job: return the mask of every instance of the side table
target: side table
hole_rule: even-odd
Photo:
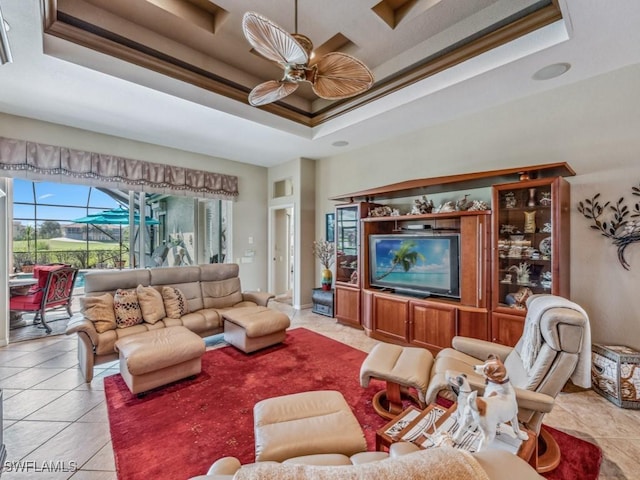
[[[457,404],[453,403],[452,407],[446,408],[436,404],[430,404],[425,410],[421,411],[415,407],[410,407],[389,422],[376,432],[376,450],[381,451],[386,449],[393,443],[401,441],[409,441],[422,448],[430,448],[434,446],[430,436],[438,429],[442,431],[454,432],[457,428],[457,421],[450,416],[455,412]],[[490,448],[499,448],[510,451],[534,466],[537,455],[537,437],[535,433],[521,427],[528,435],[528,439],[524,441],[513,439],[506,430],[502,435],[497,436],[493,443],[499,442],[500,446],[494,446],[490,443]],[[473,452],[479,440],[479,433],[465,434],[465,438],[460,445],[453,445],[457,448],[461,448]]]
[[[324,290],[321,288],[314,288],[312,292],[312,312],[331,317],[335,316],[334,315],[334,290]]]

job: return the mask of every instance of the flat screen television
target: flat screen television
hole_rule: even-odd
[[[371,286],[392,289],[399,293],[405,293],[424,296],[439,296],[460,298],[459,269],[460,265],[459,254],[459,234],[377,234],[369,236],[369,282]]]

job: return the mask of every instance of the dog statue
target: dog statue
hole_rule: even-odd
[[[466,407],[468,397],[471,392],[471,388],[465,374],[447,370],[445,376],[448,384],[457,397],[457,406],[453,416],[457,420],[458,424],[463,424],[462,420],[464,413],[465,405]]]
[[[478,398],[476,390],[468,395],[466,404],[463,411],[460,427],[453,438],[457,442],[461,439],[465,431],[472,426],[477,426],[481,433],[481,439],[476,451],[481,451],[485,448],[494,440],[499,425],[504,422],[510,421],[514,434],[520,439],[525,441],[528,437],[527,433],[520,430],[518,420],[518,407],[514,390],[509,380],[506,368],[500,359],[494,355],[490,355],[488,360],[483,364],[474,367],[475,372],[484,376],[487,383],[483,397]]]

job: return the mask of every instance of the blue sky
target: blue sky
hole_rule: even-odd
[[[435,271],[448,272],[450,263],[450,253],[449,246],[451,241],[447,238],[442,238],[426,236],[421,238],[411,237],[404,238],[384,239],[377,241],[375,245],[376,261],[378,268],[389,268],[392,264],[392,260],[395,253],[400,248],[403,243],[409,241],[414,243],[412,250],[421,254],[423,258],[417,260],[416,264],[412,266],[411,271],[420,272],[433,272]]]
[[[92,187],[89,203],[89,209],[87,213],[87,205],[90,187],[86,186],[45,182],[35,182],[35,199],[39,204],[37,211],[38,221],[51,220],[66,222],[85,216],[89,213],[95,213],[100,211],[117,207],[118,203],[110,197],[96,189]],[[24,224],[34,224],[23,218],[34,218],[34,205],[16,205],[15,202],[34,202],[34,195],[31,181],[14,179],[13,185],[14,205],[13,215],[15,219]],[[57,205],[73,205],[75,208],[63,207]],[[41,204],[48,204],[52,206],[45,206]]]

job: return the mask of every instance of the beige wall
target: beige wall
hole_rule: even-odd
[[[240,268],[243,289],[248,290],[259,289],[266,290],[267,281],[266,270],[267,248],[267,216],[265,206],[267,198],[267,172],[266,168],[149,144],[30,119],[0,113],[0,136],[27,140],[48,144],[160,163],[177,165],[225,174],[239,176],[239,196],[233,205],[232,240],[232,250],[235,261],[244,252],[249,249],[256,251],[252,263],[241,263]],[[253,244],[249,243],[249,237],[253,237]]]
[[[631,196],[631,187],[640,184],[640,96],[636,93],[640,80],[640,66],[633,66],[577,84],[527,98],[366,148],[317,161],[316,230],[322,232],[325,213],[332,211],[333,205],[329,197],[405,180],[509,167],[565,161],[575,169],[578,175],[568,179],[572,185],[571,202],[571,297],[590,313],[593,341],[624,344],[640,349],[640,294],[640,243],[627,248],[627,258],[632,266],[630,271],[624,270],[617,261],[616,250],[611,242],[588,228],[588,222],[576,210],[576,203],[601,191],[603,199],[615,200],[623,195],[631,208],[640,198]],[[461,196],[451,193],[451,200]]]
[[[315,173],[316,167],[314,160],[301,158],[290,161],[269,169],[268,177],[269,205],[271,211],[278,208],[293,207],[294,215],[295,240],[294,281],[293,304],[296,308],[303,308],[311,305],[311,293],[316,283],[315,268],[316,263],[312,253],[312,243],[315,238],[316,198],[315,191],[316,177]],[[291,179],[293,187],[292,195],[273,199],[273,183],[287,178]]]

